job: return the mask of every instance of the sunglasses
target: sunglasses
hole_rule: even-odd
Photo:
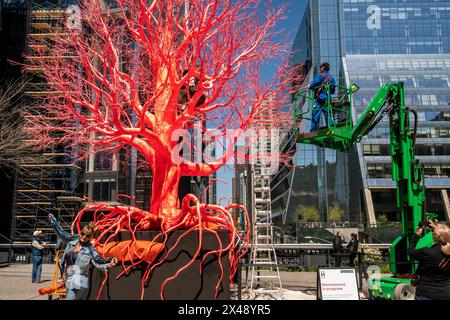
[[[86,237],[91,237],[91,234],[86,234],[88,233],[81,232],[80,235],[81,237],[88,236]]]

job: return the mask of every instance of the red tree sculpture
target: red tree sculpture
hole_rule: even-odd
[[[208,254],[229,254],[231,269],[230,280],[236,270],[236,262],[246,251],[247,245],[236,247],[243,235],[238,234],[229,210],[235,207],[245,211],[243,206],[231,204],[227,208],[203,203],[193,195],[186,196],[180,205],[178,198],[178,185],[182,176],[210,176],[225,164],[233,156],[234,146],[243,131],[260,123],[266,126],[287,123],[279,109],[285,106],[277,95],[291,79],[285,71],[280,71],[272,83],[261,83],[259,71],[264,61],[286,52],[281,44],[273,41],[275,22],[281,18],[283,9],[273,10],[259,0],[166,0],[162,1],[116,0],[116,9],[106,7],[97,0],[81,0],[79,14],[68,18],[63,32],[55,33],[50,53],[34,45],[35,54],[43,59],[32,59],[28,69],[40,69],[54,93],[27,116],[29,130],[33,132],[40,146],[64,143],[72,147],[78,160],[96,152],[117,151],[126,146],[135,148],[146,161],[153,175],[150,212],[134,206],[115,206],[93,202],[79,213],[73,224],[79,230],[81,217],[85,211],[96,211],[95,220],[98,236],[95,245],[99,248],[107,246],[119,231],[128,230],[133,236],[137,230],[162,230],[157,238],[166,239],[165,234],[174,230],[207,230],[217,235],[216,229],[230,230],[230,245]],[[195,162],[180,156],[180,129],[192,130],[197,122],[203,133],[223,142],[223,154],[211,163]],[[149,264],[143,282],[147,280],[155,266],[154,261],[156,256],[137,246],[135,236],[116,254],[124,261],[127,255],[132,262],[131,266],[123,264],[124,272],[143,260]],[[199,232],[200,247],[192,261],[164,283],[173,279],[196,259],[200,251],[203,232]],[[185,137],[182,144],[195,151],[195,146]]]

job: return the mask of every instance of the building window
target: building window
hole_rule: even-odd
[[[93,196],[92,196],[94,201],[115,201],[116,199],[116,181],[114,180],[95,180],[93,183]]]
[[[367,166],[367,170],[369,178],[370,179],[388,179],[392,178],[392,168],[391,164],[368,164]]]
[[[437,144],[435,145],[416,145],[416,155],[421,156],[434,156],[432,155],[443,156],[449,154],[450,149],[450,145],[445,145]]]
[[[113,155],[111,152],[100,152],[95,155],[94,166],[94,170],[97,171],[111,171],[112,169]]]
[[[368,165],[368,172],[369,178],[383,178],[384,176],[384,171],[383,166],[379,165]]]
[[[450,176],[450,165],[446,164],[440,164],[434,165],[436,164],[430,165],[425,165],[425,177],[428,178],[449,178]]]
[[[380,155],[380,147],[379,145],[375,145],[365,144],[363,147],[365,157],[366,156],[376,156]]]
[[[450,128],[418,128],[417,133],[417,138],[449,138],[450,136]]]
[[[450,165],[443,165],[442,168],[442,176],[445,178],[449,178],[450,176]]]
[[[425,165],[425,177],[429,178],[436,177],[440,177],[441,175],[441,169],[439,165]]]
[[[286,180],[285,180],[272,190],[271,195],[273,199],[278,197],[282,195],[288,191],[289,189],[289,183],[286,178]]]
[[[450,129],[448,128],[436,128],[437,136],[438,137],[450,137]]]
[[[440,219],[444,218],[444,214],[445,208],[444,208],[442,196],[440,190],[426,190],[426,208],[428,212],[432,212],[440,214],[439,215]]]
[[[365,144],[367,145],[363,145],[363,148],[364,156],[389,156],[390,154],[389,146],[387,145],[369,144]]]

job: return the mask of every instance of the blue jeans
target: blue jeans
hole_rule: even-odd
[[[421,301],[433,300],[426,297],[417,295],[415,296],[415,300],[423,300]]]
[[[89,291],[88,288],[81,288],[79,289],[67,289],[66,297],[65,300],[85,300],[87,299],[88,291]]]
[[[326,124],[328,122],[329,127],[333,126],[333,122],[332,115],[329,120],[328,115],[328,107],[326,106],[326,102],[320,102],[316,100],[314,102],[314,107],[312,111],[311,123],[311,127],[310,132],[314,132],[318,130],[319,128],[322,112],[323,112],[325,119]]]
[[[43,257],[41,256],[32,255],[33,262],[32,273],[32,281],[40,281],[41,279],[42,265]]]

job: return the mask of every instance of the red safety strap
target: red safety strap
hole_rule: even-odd
[[[317,92],[315,97],[317,98],[320,94],[322,90],[323,86],[323,84],[328,84],[328,83],[332,76],[331,74],[327,77],[326,78],[325,74],[321,73],[321,77],[322,76],[324,80],[323,79],[323,83],[322,85]]]
[[[326,84],[328,84],[328,82],[331,78],[332,75],[331,74],[327,77],[325,77],[325,76],[322,72],[321,75],[323,77],[325,85]]]

